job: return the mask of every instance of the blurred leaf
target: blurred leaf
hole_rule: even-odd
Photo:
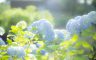
[[[88,57],[84,56],[76,56],[72,59],[75,60],[89,60]]]
[[[12,40],[11,40],[7,38],[7,42],[9,45],[12,44]]]
[[[27,23],[25,21],[21,21],[17,23],[16,26],[22,29],[25,29],[27,27]]]
[[[88,43],[85,41],[83,41],[82,44],[83,47],[89,49],[93,51],[93,46],[92,46]]]
[[[19,33],[17,32],[21,29],[16,26],[11,26],[11,32],[15,33]]]
[[[7,54],[7,52],[1,52],[0,54],[3,55]]]
[[[73,43],[77,41],[78,39],[78,35],[74,34],[76,35],[73,35],[73,37],[71,39]]]
[[[93,39],[96,40],[96,32],[93,36]]]
[[[1,57],[0,60],[8,60],[9,56],[7,55],[5,55]]]
[[[66,49],[71,45],[71,41],[65,41],[61,43],[60,46],[64,47]]]

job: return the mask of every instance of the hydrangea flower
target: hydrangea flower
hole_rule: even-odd
[[[0,40],[0,45],[5,45],[5,43],[1,37]]]
[[[64,33],[63,32],[59,30],[55,30],[55,36],[58,41],[63,41],[64,39]]]
[[[69,32],[72,34],[81,34],[79,33],[86,29],[90,27],[91,25],[92,27],[92,18],[89,17],[90,14],[86,14],[88,15],[78,16],[73,19],[69,20],[66,26],[66,28],[68,31]]]
[[[42,55],[46,55],[47,52],[45,50],[41,50],[40,52]]]
[[[27,48],[31,50],[30,53],[31,53],[35,54],[38,48],[35,44],[30,44],[32,45],[26,45],[25,44],[24,49],[28,49]]]
[[[32,32],[33,33],[37,34],[38,33],[39,33],[38,29],[39,23],[39,21],[37,21],[33,22],[30,26],[28,26],[27,30]]]
[[[88,17],[91,18],[92,23],[96,24],[96,11],[90,11],[92,12],[88,13]]]
[[[37,49],[38,49],[36,45],[34,44],[32,44],[31,43],[30,48],[32,51],[31,53],[36,53]]]
[[[92,27],[92,24],[91,19],[87,16],[89,15],[84,15],[77,21],[80,23],[80,27],[81,31],[82,31],[90,27],[91,25]]]
[[[21,58],[25,56],[25,52],[23,47],[19,47],[15,46],[17,47],[13,46],[10,46],[7,51],[8,55],[13,56],[18,56],[16,57]]]
[[[16,49],[16,52],[17,57],[21,58],[19,57],[24,57],[25,56],[25,52],[23,47],[16,47],[17,51]]]
[[[7,53],[11,56],[15,56],[16,54],[16,47],[11,46],[11,48],[10,46],[7,50]]]
[[[37,43],[35,44],[37,48],[38,46],[38,48],[41,47],[41,44]]]
[[[79,34],[81,30],[80,29],[80,24],[77,20],[73,19],[69,20],[66,26],[66,28],[68,31],[69,32],[72,34],[75,33]]]
[[[42,40],[50,41],[54,40],[54,34],[55,36],[54,32],[53,27],[47,20],[41,20],[34,22],[28,27],[28,31],[32,31],[33,33],[42,35],[41,39],[42,38],[44,39]]]

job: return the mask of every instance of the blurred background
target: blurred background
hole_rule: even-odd
[[[10,28],[10,26],[15,24],[19,21],[21,20],[25,20],[28,24],[28,25],[32,23],[34,21],[42,19],[46,19],[51,22],[54,26],[55,28],[60,29],[64,29],[68,20],[78,15],[81,15],[86,14],[91,11],[95,11],[96,9],[96,0],[0,0],[0,26],[2,26],[6,31],[5,36],[2,37],[6,37],[7,34]]]

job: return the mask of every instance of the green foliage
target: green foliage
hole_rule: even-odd
[[[3,13],[3,10],[1,15],[0,13],[0,26],[4,27],[7,32],[9,31],[7,30],[9,30],[11,25],[14,25],[21,20],[23,20],[27,22],[29,26],[30,22],[31,22],[42,19],[46,19],[53,23],[53,18],[50,12],[46,10],[45,12],[45,10],[41,12],[42,11],[40,11],[34,6],[29,6],[24,9],[20,8],[11,8],[4,11]],[[0,8],[0,10],[1,10],[1,9]]]
[[[10,9],[10,6],[9,5],[4,3],[0,3],[0,14],[9,9]]]

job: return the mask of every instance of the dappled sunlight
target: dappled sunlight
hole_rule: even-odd
[[[94,0],[0,0],[0,60],[96,60],[96,1]]]

